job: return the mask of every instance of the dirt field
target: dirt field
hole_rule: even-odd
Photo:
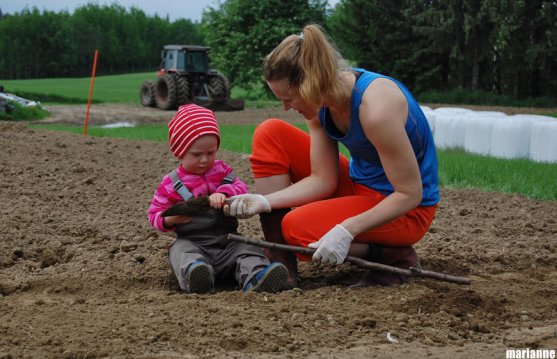
[[[505,358],[505,348],[557,349],[557,202],[532,201],[521,196],[466,190],[443,189],[438,215],[428,234],[416,247],[425,269],[472,278],[472,285],[466,286],[422,279],[400,287],[348,289],[363,272],[350,264],[335,267],[306,262],[301,264],[302,288],[275,294],[243,293],[227,286],[210,295],[183,295],[165,261],[166,247],[173,237],[152,230],[145,215],[159,179],[177,165],[165,144],[97,138],[27,128],[24,124],[0,122],[0,358],[449,358]],[[136,107],[108,105],[93,108],[90,125],[130,120],[137,122],[167,121],[173,113]],[[248,123],[286,114],[274,109],[216,114],[222,122]],[[53,107],[54,121],[82,122],[85,107]],[[220,153],[248,183],[253,184],[246,156]],[[242,235],[263,238],[257,219],[241,221]],[[387,341],[387,332],[398,338],[398,344]]]

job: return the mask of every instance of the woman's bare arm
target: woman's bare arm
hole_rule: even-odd
[[[365,231],[388,222],[406,213],[420,204],[422,196],[422,184],[417,161],[405,129],[408,112],[407,102],[402,92],[392,81],[385,79],[378,79],[369,86],[364,95],[360,109],[360,120],[366,135],[376,148],[387,177],[395,191],[373,208],[356,216],[347,219],[340,224],[355,236]]]

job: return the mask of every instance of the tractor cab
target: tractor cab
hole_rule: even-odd
[[[209,47],[195,46],[167,45],[164,48],[161,54],[161,59],[162,59],[159,72],[159,77],[166,73],[205,73],[209,72]]]

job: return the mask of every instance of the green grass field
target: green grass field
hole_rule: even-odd
[[[91,78],[58,78],[23,80],[0,80],[0,85],[4,86],[7,93],[14,93],[25,98],[47,104],[86,104],[88,100]],[[139,94],[141,85],[145,80],[156,80],[155,72],[139,73],[96,77],[94,81],[92,103],[125,103],[140,104]],[[259,88],[250,90],[234,87],[231,91],[232,98],[240,98],[245,99],[246,107],[257,108],[263,108],[277,105],[278,101],[270,99],[260,99],[265,96],[263,89]]]
[[[477,188],[488,191],[522,194],[530,198],[544,200],[557,200],[557,164],[539,163],[526,160],[506,160],[470,154],[459,151],[438,151],[439,163],[439,177],[441,186],[452,188]],[[121,138],[133,140],[144,140],[162,142],[167,141],[167,127],[163,125],[143,125],[135,127],[111,128],[89,127],[87,131],[88,136]],[[255,125],[221,125],[221,149],[234,152],[247,153],[251,152],[251,141]],[[33,124],[32,127],[67,131],[79,134],[83,133],[83,127],[64,125],[45,125]],[[346,149],[341,149],[342,153],[347,154]],[[301,124],[299,128],[306,129]]]
[[[4,86],[6,92],[15,93],[21,96],[32,100],[37,99],[44,103],[87,103],[89,95],[89,91],[91,82],[91,78],[53,78],[49,79],[15,80],[1,80],[0,84]],[[156,80],[156,74],[154,73],[138,73],[121,75],[105,76],[96,77],[94,81],[93,98],[94,102],[119,103],[139,103],[139,93],[140,87],[143,81],[149,79]]]

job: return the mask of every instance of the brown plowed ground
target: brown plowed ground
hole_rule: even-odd
[[[25,124],[0,123],[0,358],[449,358],[505,358],[505,348],[557,349],[557,202],[541,202],[514,195],[467,190],[443,189],[438,214],[427,236],[416,246],[424,269],[472,278],[470,287],[423,279],[395,288],[348,289],[363,272],[352,265],[329,266],[308,262],[301,263],[302,288],[275,294],[245,294],[228,286],[208,295],[183,295],[166,263],[166,247],[173,237],[153,231],[145,217],[152,195],[162,176],[177,165],[165,144],[89,137],[27,128]],[[123,121],[166,122],[173,113],[131,106],[99,105],[91,111],[90,125]],[[277,109],[216,113],[222,123],[254,123],[269,117],[294,116]],[[86,107],[53,106],[54,122],[82,123]],[[223,152],[220,157],[230,163],[249,184],[253,183],[246,155]],[[263,238],[257,218],[240,222],[242,235]],[[398,344],[388,341],[387,332],[398,338]]]

